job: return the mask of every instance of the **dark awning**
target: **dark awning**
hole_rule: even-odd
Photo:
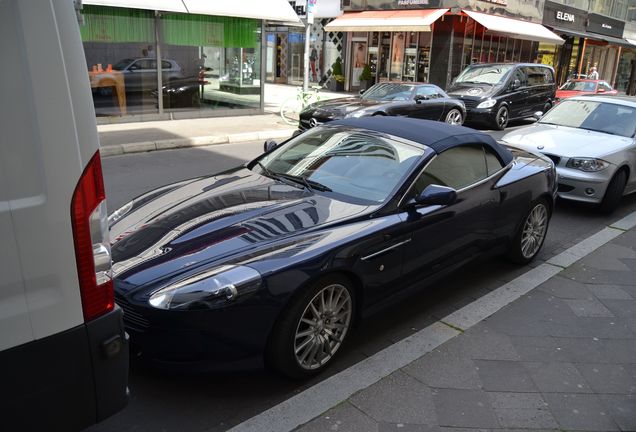
[[[632,48],[636,48],[636,46],[625,39],[618,38],[610,36],[587,32],[581,32],[563,28],[555,27],[551,27],[554,32],[559,33],[568,34],[566,35],[581,37],[589,39],[600,40],[608,42],[609,44],[623,46]]]

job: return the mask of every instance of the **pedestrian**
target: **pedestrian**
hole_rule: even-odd
[[[316,50],[315,46],[312,46],[310,56],[309,58],[310,62],[311,71],[312,75],[312,79],[314,82],[317,81],[316,65],[316,61],[318,58],[317,50]]]
[[[595,66],[591,67],[590,71],[588,74],[587,78],[591,80],[597,80],[599,79],[599,75]]]

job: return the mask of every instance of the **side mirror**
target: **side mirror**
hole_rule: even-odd
[[[605,88],[600,87],[597,89],[597,93],[604,93],[606,92]]]
[[[429,99],[429,96],[427,95],[416,95],[414,99],[415,99],[416,103],[420,103],[421,102]]]
[[[543,115],[544,113],[541,111],[536,111],[538,112],[534,112],[532,116],[534,119],[538,121]]]
[[[457,199],[457,192],[452,188],[433,184],[427,186],[415,199],[415,204],[419,206],[430,205],[449,205],[455,203]]]
[[[521,85],[521,81],[518,79],[516,79],[512,82],[511,87],[513,90],[519,88]]]
[[[360,89],[359,91],[359,95],[363,95],[361,94],[365,93],[366,89]]]
[[[278,147],[278,143],[275,142],[277,141],[272,140],[268,140],[264,142],[264,152],[268,152]]]

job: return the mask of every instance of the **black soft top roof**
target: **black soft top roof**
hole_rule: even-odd
[[[372,117],[352,118],[330,122],[328,125],[339,125],[367,129],[399,137],[424,145],[432,149],[438,154],[450,148],[462,145],[481,144],[491,148],[500,158],[505,166],[513,160],[513,155],[508,149],[498,143],[489,135],[463,126],[451,125],[441,122],[401,117],[379,116]]]

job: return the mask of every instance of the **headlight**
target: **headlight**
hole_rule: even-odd
[[[345,117],[350,118],[358,118],[367,115],[367,112],[364,110],[358,110],[347,113]]]
[[[151,294],[149,304],[156,308],[170,310],[185,310],[208,309],[225,305],[234,301],[239,297],[254,292],[260,287],[262,279],[260,273],[250,267],[242,266],[222,266],[199,274],[161,289]]]
[[[123,206],[118,209],[109,216],[108,217],[108,225],[110,226],[112,225],[120,219],[126,214],[130,211],[133,205],[133,201],[130,201]]]
[[[488,99],[477,105],[478,110],[479,109],[486,108],[490,108],[496,105],[497,101],[494,99]]]
[[[600,159],[586,158],[570,158],[567,163],[566,167],[572,168],[587,172],[595,172],[600,171],[608,167],[609,163],[605,161]]]

